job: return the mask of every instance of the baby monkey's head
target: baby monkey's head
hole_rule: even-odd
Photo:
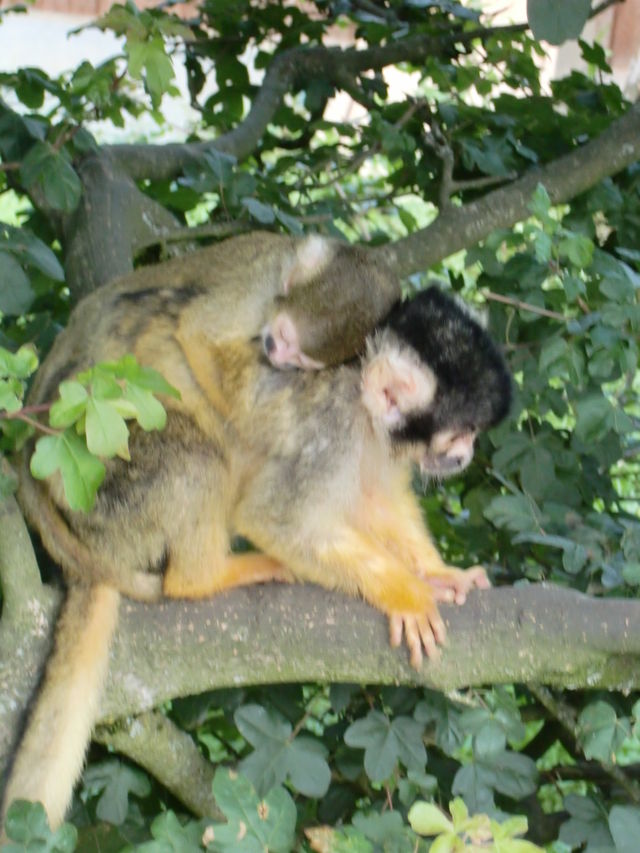
[[[374,421],[385,428],[396,451],[411,456],[425,476],[446,476],[464,469],[472,459],[475,439],[479,432],[495,425],[507,414],[511,399],[511,379],[502,355],[482,325],[459,303],[435,287],[430,287],[412,299],[395,305],[379,330],[369,340],[368,351],[363,364],[363,401]]]
[[[286,268],[281,292],[276,298],[261,332],[263,350],[272,365],[281,369],[294,367],[311,370],[341,363],[361,354],[368,333],[388,312],[400,295],[400,280],[381,258],[365,247],[348,244],[315,235],[299,240],[295,253]]]

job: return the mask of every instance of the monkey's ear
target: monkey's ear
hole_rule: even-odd
[[[331,241],[319,235],[310,235],[299,242],[296,251],[292,267],[288,271],[284,283],[284,294],[288,293],[295,286],[304,284],[320,273],[333,259],[335,252],[335,246]]]
[[[377,353],[368,357],[364,362],[362,374],[362,401],[374,420],[380,422],[387,428],[393,428],[402,425],[408,413],[427,410],[434,399],[437,383],[435,375],[428,365],[420,362],[416,354],[407,349],[400,349],[390,346],[383,346]]]

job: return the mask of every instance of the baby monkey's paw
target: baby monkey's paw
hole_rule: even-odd
[[[482,566],[474,566],[464,570],[453,567],[447,567],[441,572],[430,573],[424,578],[432,587],[435,600],[441,603],[454,603],[460,605],[465,603],[468,592],[473,588],[482,589],[488,589],[491,585],[485,570]]]
[[[442,644],[446,637],[446,628],[436,608],[429,615],[403,614],[393,614],[389,615],[390,642],[392,647],[397,647],[402,643],[403,632],[410,654],[410,664],[416,669],[420,669],[423,658],[423,649],[427,656],[433,660],[437,659],[440,654],[437,644]]]

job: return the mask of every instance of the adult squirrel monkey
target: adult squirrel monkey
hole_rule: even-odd
[[[39,371],[30,401],[49,401],[60,381],[93,363],[132,352],[139,362],[159,370],[181,393],[181,400],[165,400],[169,418],[163,433],[147,433],[133,425],[130,440],[131,461],[111,460],[91,514],[70,511],[56,476],[43,483],[30,478],[26,455],[20,476],[19,499],[27,517],[62,570],[68,591],[47,668],[8,776],[1,813],[15,797],[42,801],[53,827],[62,822],[79,774],[97,710],[121,594],[152,602],[163,596],[201,598],[236,586],[272,579],[309,580],[361,596],[390,616],[392,643],[399,644],[404,630],[414,666],[445,637],[436,600],[463,600],[469,587],[489,584],[481,569],[464,572],[445,566],[429,539],[408,481],[413,460],[426,475],[454,473],[471,460],[476,433],[500,420],[508,408],[511,383],[502,358],[484,330],[455,302],[433,288],[394,308],[378,331],[368,338],[362,361],[323,371],[274,371],[261,354],[261,344],[269,351],[270,324],[288,307],[297,333],[294,349],[278,363],[302,365],[301,354],[318,364],[331,361],[330,337],[339,326],[327,325],[325,338],[309,344],[312,326],[298,321],[313,306],[312,289],[304,305],[286,305],[286,297],[313,280],[323,289],[322,270],[330,270],[329,285],[357,301],[368,283],[365,271],[344,282],[332,262],[338,255],[333,242],[248,235],[215,246],[216,270],[205,285],[183,275],[175,264],[176,281],[154,280],[153,270],[100,289],[80,303]],[[353,309],[372,326],[386,309],[385,298],[397,288],[392,282],[384,299]],[[264,553],[230,555],[230,537],[237,533],[248,537]],[[360,330],[351,335],[351,355],[360,348]]]

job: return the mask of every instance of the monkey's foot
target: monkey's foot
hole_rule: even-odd
[[[429,659],[437,659],[440,653],[437,644],[442,644],[446,637],[446,628],[436,608],[430,615],[403,614],[395,613],[389,615],[390,643],[392,647],[397,647],[402,643],[403,632],[410,655],[410,664],[416,669],[420,669],[423,658],[423,649]]]
[[[485,570],[482,566],[474,566],[464,570],[453,567],[446,567],[440,572],[431,572],[423,578],[432,586],[435,600],[439,602],[454,603],[460,605],[465,603],[468,592],[473,588],[482,589],[488,589],[491,585]]]

